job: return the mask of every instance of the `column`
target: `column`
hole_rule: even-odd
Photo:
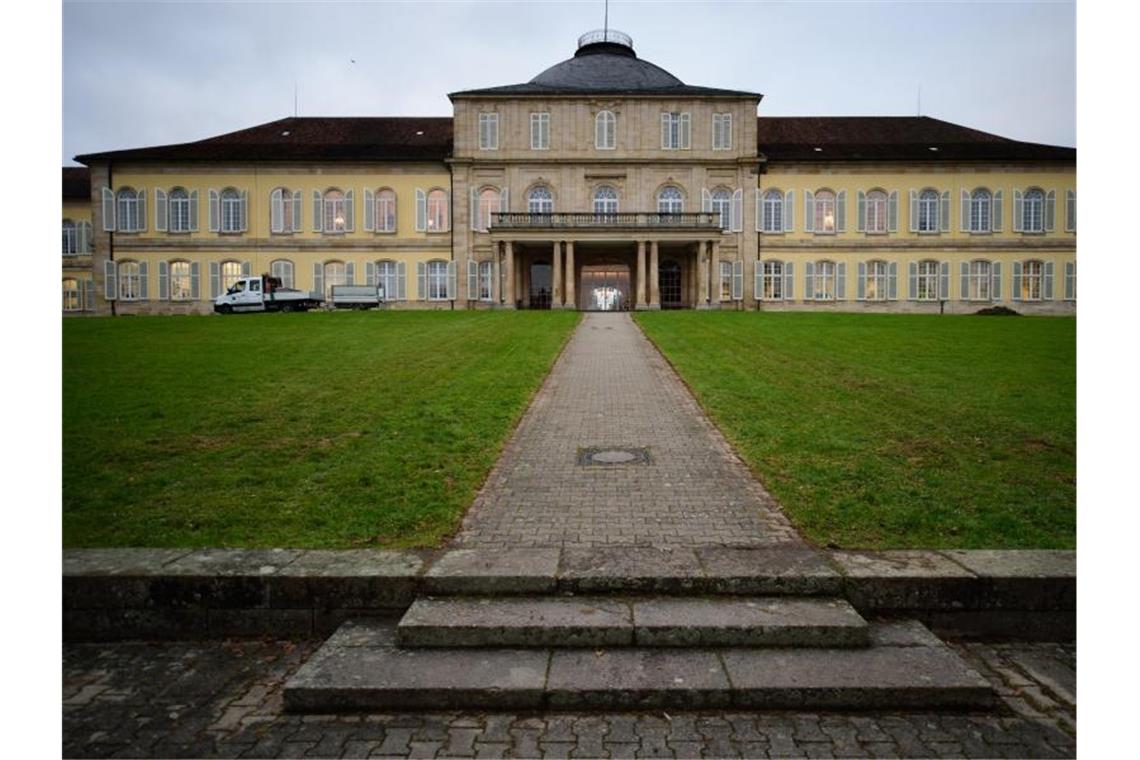
[[[551,309],[560,309],[563,307],[562,266],[561,241],[554,241],[552,253],[553,257],[552,264],[553,268],[552,277],[552,296]]]
[[[503,304],[504,308],[511,309],[516,308],[515,285],[515,263],[513,249],[513,243],[509,241],[504,242],[505,254],[505,258],[504,265],[506,273]]]
[[[709,258],[708,253],[709,245],[709,241],[701,241],[698,245],[697,261],[698,281],[697,301],[696,306],[697,309],[709,309]]]
[[[711,241],[710,264],[710,278],[712,286],[710,293],[710,308],[719,308],[721,293],[719,248],[719,241],[715,239]]]
[[[574,260],[574,241],[565,241],[566,252],[565,295],[565,308],[576,309],[577,307],[575,291],[575,282],[576,276]]]
[[[659,278],[659,243],[651,240],[650,249],[649,284],[650,288],[649,309],[660,309]]]
[[[639,240],[637,243],[637,256],[634,289],[634,305],[636,310],[641,310],[647,308],[647,295],[648,291],[647,287],[645,247],[645,241]]]

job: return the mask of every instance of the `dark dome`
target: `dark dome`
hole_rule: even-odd
[[[574,57],[549,68],[530,80],[530,84],[559,89],[578,89],[596,91],[614,90],[619,91],[654,90],[684,86],[683,82],[665,70],[651,63],[638,59],[628,36],[613,30],[588,33],[581,38]]]

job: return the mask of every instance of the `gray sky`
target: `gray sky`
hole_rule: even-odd
[[[65,2],[63,17],[63,159],[85,152],[189,141],[292,115],[297,82],[300,115],[451,115],[448,91],[526,81],[549,66],[572,55],[578,34],[602,26],[603,2],[481,2],[108,3]],[[761,115],[913,115],[921,85],[922,113],[1017,139],[1075,146],[1075,5],[1070,2],[939,3],[931,2],[633,2],[611,0],[610,25],[632,35],[637,53],[691,84],[764,92]]]

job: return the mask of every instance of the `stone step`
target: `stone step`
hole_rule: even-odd
[[[830,598],[757,597],[690,598],[686,597],[445,597],[416,599],[399,623],[396,642],[403,647],[515,647],[519,648],[610,647],[860,647],[869,645],[867,622],[845,600]]]
[[[555,709],[705,709],[731,707],[749,709],[902,709],[987,708],[993,703],[992,687],[941,641],[916,622],[871,625],[871,647],[840,649],[770,648],[670,648],[566,649],[518,648],[404,648],[396,645],[395,628],[389,622],[346,622],[286,684],[283,697],[288,710],[308,712],[343,712],[396,709],[524,710]]]

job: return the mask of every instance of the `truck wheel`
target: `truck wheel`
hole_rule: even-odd
[[[233,314],[233,309],[232,305],[228,304],[224,304],[218,308],[221,314]]]
[[[291,312],[295,309],[292,304],[283,304],[280,308],[280,312],[287,313]]]

